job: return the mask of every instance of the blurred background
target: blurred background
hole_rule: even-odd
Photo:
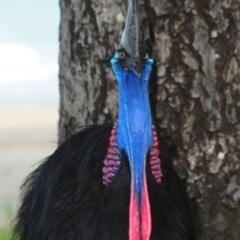
[[[26,177],[42,160],[53,152],[57,145],[57,130],[59,97],[58,86],[58,32],[60,17],[59,3],[58,0],[22,0],[24,1],[14,0],[8,1],[4,0],[0,0],[0,229],[8,229],[15,214],[19,201],[20,187]]]

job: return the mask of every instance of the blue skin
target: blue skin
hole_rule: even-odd
[[[111,60],[112,67],[118,83],[119,95],[119,110],[117,134],[117,140],[118,148],[124,150],[128,157],[131,171],[131,181],[133,181],[135,192],[137,196],[139,205],[140,205],[143,180],[143,176],[145,172],[146,159],[148,151],[149,151],[153,144],[152,127],[152,121],[149,102],[148,86],[149,78],[151,72],[153,60],[147,57],[145,66],[140,77],[130,70],[122,68],[119,63],[119,56],[118,51]]]

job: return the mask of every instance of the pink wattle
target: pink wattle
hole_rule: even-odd
[[[148,240],[150,239],[151,231],[151,215],[149,199],[147,185],[146,180],[146,176],[144,173],[143,180],[142,198],[141,201],[141,230],[142,240]]]
[[[129,240],[148,240],[150,239],[151,231],[151,216],[149,199],[146,181],[146,177],[144,173],[143,182],[141,197],[140,209],[140,213],[139,214],[138,208],[137,199],[134,186],[131,187],[130,203],[129,214]]]
[[[135,190],[133,186],[132,185],[131,192],[130,200],[129,217],[129,240],[140,240],[140,230],[141,232],[140,225],[140,218],[137,203],[137,199],[135,194]]]

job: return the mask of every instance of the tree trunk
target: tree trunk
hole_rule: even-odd
[[[240,172],[239,168],[240,150],[240,6],[239,0],[143,0],[139,2],[141,14],[144,18],[145,33],[151,48],[151,56],[155,62],[149,88],[153,114],[155,122],[171,149],[174,157],[174,164],[179,175],[186,184],[195,218],[195,223],[199,239],[209,240],[214,239],[239,239],[240,233]],[[59,143],[77,130],[79,126],[90,124],[101,124],[115,121],[117,114],[117,85],[110,64],[110,60],[119,44],[125,20],[125,4],[120,0],[60,0],[61,8],[60,43],[60,104]]]

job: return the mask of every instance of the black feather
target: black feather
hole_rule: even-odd
[[[123,154],[121,161],[121,167],[117,175],[108,187],[102,186],[102,173],[103,163],[109,143],[109,139],[112,125],[89,127],[70,137],[44,162],[29,176],[23,186],[23,200],[16,221],[16,228],[21,240],[128,240],[128,229],[130,190],[130,171],[127,157]],[[147,163],[147,181],[150,200],[152,219],[152,231],[151,240],[161,239],[166,240],[194,240],[194,228],[190,210],[186,193],[174,169],[166,147],[162,141],[160,141],[160,157],[162,162],[163,180],[159,186],[153,177],[150,168],[149,157]]]

